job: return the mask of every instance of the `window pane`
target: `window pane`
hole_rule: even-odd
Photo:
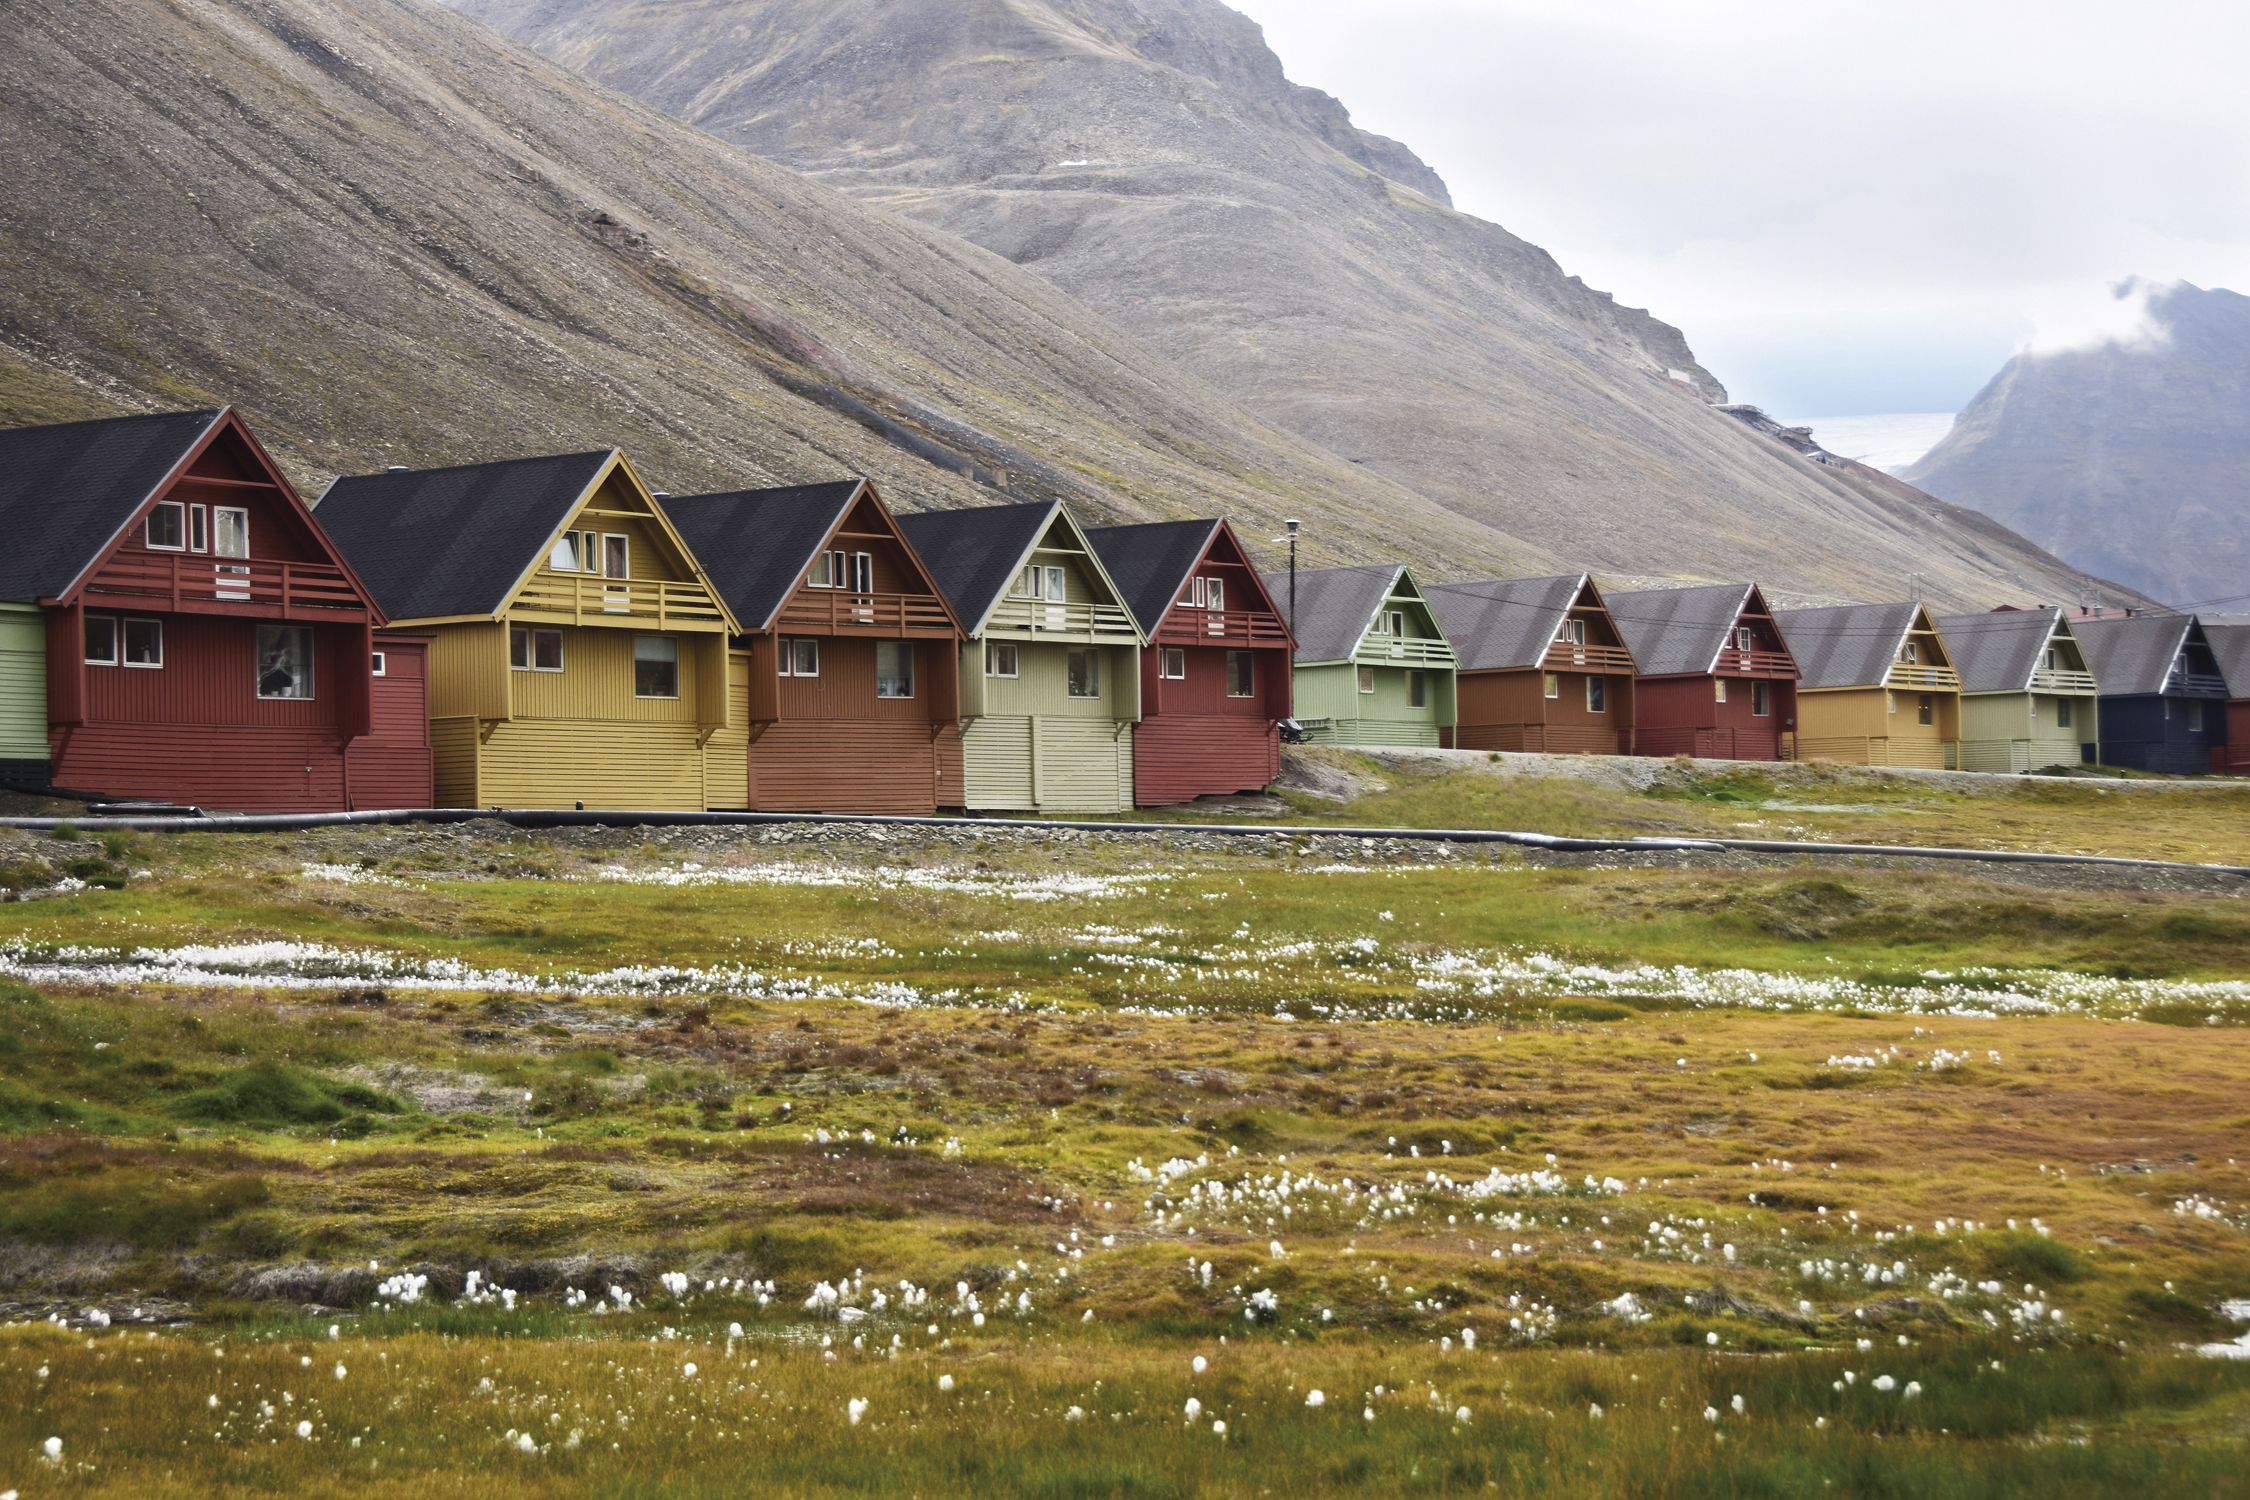
[[[1357,669],[1358,687],[1358,692],[1362,694],[1372,694],[1375,690],[1375,673],[1372,667],[1362,666]]]
[[[873,591],[872,568],[872,554],[864,552],[852,554],[853,576],[852,586],[855,592],[869,592]]]
[[[576,532],[565,532],[557,540],[550,554],[550,567],[559,571],[580,572],[578,538]]]
[[[1559,699],[1559,675],[1554,673],[1545,673],[1543,680],[1544,697],[1551,699]]]
[[[1100,656],[1097,650],[1087,649],[1068,652],[1068,696],[1079,698],[1096,698],[1100,696],[1099,675]]]
[[[203,505],[193,505],[188,508],[189,526],[189,546],[191,551],[200,553],[208,551],[208,518],[207,507]]]
[[[2056,713],[2058,727],[2067,728],[2073,726],[2073,707],[2071,701],[2067,699],[2057,700]]]
[[[1934,725],[1934,701],[1932,695],[1924,694],[1919,696],[1918,707],[1918,723],[1922,725]]]
[[[1427,706],[1427,673],[1415,671],[1409,673],[1409,707],[1420,708]]]
[[[793,675],[804,677],[817,677],[819,673],[819,643],[817,639],[801,638],[790,643],[793,659]]]
[[[85,660],[91,664],[117,664],[117,620],[113,617],[88,615],[84,618],[85,636]]]
[[[310,699],[313,693],[312,630],[308,627],[261,625],[257,628],[257,692],[261,699]]]
[[[1724,703],[1728,701],[1728,683],[1724,678],[1715,679],[1715,702]]]
[[[512,627],[509,633],[509,654],[511,667],[517,669],[530,669],[530,649],[528,628]]]
[[[372,675],[379,677],[386,675],[387,660],[385,652],[378,651],[371,654]]]
[[[1587,682],[1587,707],[1590,712],[1606,712],[1606,679],[1598,677],[1588,677]]]
[[[603,546],[603,573],[606,577],[624,579],[629,577],[629,537],[617,534],[604,534],[602,538]]]
[[[914,692],[913,679],[913,648],[910,642],[877,642],[877,697],[882,698],[911,698]]]
[[[665,698],[679,697],[677,638],[660,636],[636,636],[634,644],[636,695],[640,697]]]
[[[1212,610],[1224,609],[1224,592],[1223,579],[1211,578],[1206,581],[1206,607]]]
[[[1254,654],[1247,651],[1228,651],[1227,656],[1227,690],[1230,697],[1246,698],[1255,696]]]
[[[159,667],[163,664],[163,642],[161,621],[142,619],[126,619],[124,623],[124,660],[127,665]]]
[[[1770,685],[1762,680],[1753,683],[1752,711],[1754,716],[1765,716],[1770,714]]]
[[[145,521],[145,544],[151,548],[178,549],[183,546],[183,529],[184,505],[179,502],[160,502],[151,509]]]
[[[1184,649],[1176,648],[1165,648],[1162,653],[1160,675],[1168,679],[1184,679],[1185,675]]]
[[[247,559],[251,555],[249,539],[249,518],[247,509],[213,507],[214,535],[214,555]]]
[[[561,631],[533,631],[533,652],[532,665],[536,670],[563,671],[563,639]]]

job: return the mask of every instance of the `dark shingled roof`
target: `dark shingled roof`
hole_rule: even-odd
[[[1800,669],[1799,687],[1808,689],[1877,686],[1884,682],[1920,606],[1910,601],[1774,611],[1773,619]]]
[[[744,631],[765,631],[811,565],[813,557],[856,499],[866,481],[856,479],[809,485],[670,497],[661,504]]]
[[[2206,624],[2204,628],[2206,637],[2215,654],[2220,671],[2226,682],[2230,697],[2250,699],[2250,624]]]
[[[1584,574],[1525,579],[1495,580],[1432,586],[1425,593],[1457,656],[1462,672],[1538,667],[1568,611],[1587,581]]]
[[[1048,528],[1061,506],[1059,500],[914,513],[897,517],[898,525],[969,634],[978,631],[1017,573],[1027,554]]]
[[[0,431],[0,526],[4,526],[9,543],[0,552],[0,599],[29,603],[59,596],[106,549],[162,481],[221,416],[220,409],[130,416]]]
[[[2026,692],[2061,610],[2051,607],[1947,616],[1934,621],[1966,693]]]
[[[1215,518],[1092,528],[1085,533],[1145,635],[1154,635],[1222,523]]]
[[[2195,623],[2193,615],[2156,615],[2082,620],[2074,626],[2102,696],[2159,694],[2165,691],[2172,667]]]
[[[1373,564],[1298,571],[1295,631],[1299,644],[1294,660],[1299,665],[1349,660],[1404,570],[1404,564]],[[1285,619],[1288,615],[1290,580],[1286,572],[1261,573],[1262,582]]]
[[[1752,590],[1750,584],[1721,584],[1673,589],[1628,592],[1604,596],[1609,612],[1644,677],[1711,673]]]
[[[498,614],[525,571],[541,560],[550,542],[616,449],[354,476],[338,479],[321,499],[315,515],[389,617],[393,621]]]

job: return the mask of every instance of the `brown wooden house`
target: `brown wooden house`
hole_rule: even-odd
[[[1606,606],[1640,669],[1634,687],[1632,752],[1640,755],[1771,761],[1784,759],[1795,728],[1797,667],[1756,584],[1739,583],[1610,594]]]
[[[947,600],[871,483],[856,479],[834,483],[678,497],[663,502],[744,631],[736,640],[732,680],[749,737],[746,802],[751,810],[926,814],[965,802],[958,674],[963,629]]]
[[[1448,742],[1459,749],[1617,755],[1630,749],[1634,716],[1636,664],[1590,575],[1577,575],[1432,586],[1425,591],[1458,657],[1457,722]]]
[[[1141,652],[1140,719],[1134,730],[1135,801],[1142,806],[1171,805],[1201,796],[1263,789],[1280,773],[1278,721],[1292,715],[1294,638],[1228,522],[1218,518],[1089,529],[1087,535],[1150,642]]]

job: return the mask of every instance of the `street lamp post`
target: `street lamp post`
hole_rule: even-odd
[[[1288,621],[1290,632],[1294,637],[1294,616],[1297,599],[1297,544],[1301,523],[1299,519],[1292,518],[1285,521],[1289,551],[1290,586],[1289,591],[1289,617]]]

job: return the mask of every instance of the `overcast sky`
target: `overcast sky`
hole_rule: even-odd
[[[2126,276],[2250,290],[2250,5],[2163,1],[1793,0],[1228,0],[1260,22],[1291,77],[1338,95],[1361,127],[1404,140],[1446,179],[1457,205],[1551,250],[1568,271],[1683,328],[1701,360],[1741,399],[1791,417],[1957,410],[2025,342],[2079,342],[2126,311],[2104,288]]]

